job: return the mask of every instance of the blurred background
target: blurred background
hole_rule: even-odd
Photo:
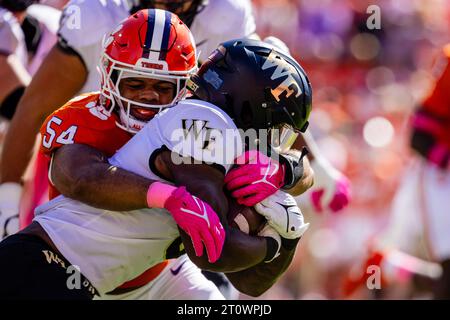
[[[409,148],[411,115],[432,88],[435,77],[440,75],[435,64],[442,55],[442,48],[449,39],[450,23],[450,2],[443,0],[422,1],[418,0],[338,1],[325,0],[311,1],[289,0],[253,0],[257,32],[263,36],[274,35],[285,41],[292,53],[302,64],[309,75],[314,90],[312,119],[310,127],[322,151],[335,167],[347,175],[352,183],[352,202],[339,214],[313,212],[301,196],[299,200],[306,218],[312,225],[301,241],[291,267],[276,286],[263,297],[270,299],[419,298],[430,298],[428,290],[421,291],[412,278],[397,281],[387,290],[370,290],[363,288],[350,295],[343,295],[343,284],[352,269],[364,262],[370,240],[382,232],[389,222],[394,195],[412,159],[413,151]],[[365,24],[371,14],[365,11],[374,4],[380,8],[381,30],[369,30]]]

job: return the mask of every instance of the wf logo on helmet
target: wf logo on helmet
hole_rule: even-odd
[[[274,89],[271,90],[271,92],[278,102],[280,100],[280,95],[284,92],[286,92],[286,97],[288,97],[295,93],[295,98],[301,95],[302,91],[293,77],[296,72],[293,66],[286,62],[276,51],[272,50],[263,65],[261,70],[265,70],[274,67],[276,67],[271,77],[271,80],[275,80],[282,77],[286,77],[286,79]]]

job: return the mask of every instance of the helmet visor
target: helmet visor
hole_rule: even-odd
[[[269,135],[270,139],[270,144],[273,149],[279,154],[288,152],[292,146],[295,142],[299,134],[298,130],[291,126],[292,125],[284,124],[270,129]]]

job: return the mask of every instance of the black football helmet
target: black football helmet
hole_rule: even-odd
[[[0,7],[2,7],[12,12],[21,12],[25,11],[28,7],[35,3],[39,2],[39,0],[0,0]]]
[[[248,39],[239,39],[226,42],[220,45],[203,64],[197,74],[193,75],[188,82],[188,87],[196,97],[209,102],[219,107],[229,114],[239,129],[269,129],[287,124],[297,131],[304,132],[308,125],[308,120],[312,106],[312,88],[307,76],[301,65],[291,57],[279,51],[272,46],[261,41]]]
[[[131,11],[131,13],[137,12],[139,10],[149,8],[161,8],[165,10],[169,11],[178,15],[181,20],[189,27],[190,27],[192,23],[195,16],[205,8],[209,1],[207,0],[192,0],[191,4],[187,9],[183,9],[183,5],[189,1],[185,0],[134,0],[134,5]]]

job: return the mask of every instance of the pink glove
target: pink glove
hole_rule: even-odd
[[[211,207],[205,202],[189,193],[185,187],[175,187],[159,182],[155,182],[150,187],[147,194],[147,202],[150,207],[163,207],[169,211],[180,228],[184,230],[191,238],[196,255],[200,256],[204,255],[202,241],[206,247],[209,262],[213,263],[219,259],[222,251],[225,239],[225,231],[217,215]]]
[[[332,196],[330,200],[327,200],[326,197],[325,188],[323,188],[316,190],[311,193],[311,201],[316,211],[320,212],[324,211],[324,204],[333,212],[335,213],[341,210],[347,206],[351,198],[350,191],[350,182],[345,176],[341,176],[335,183]]]
[[[236,198],[238,203],[247,206],[251,207],[265,199],[281,188],[284,184],[285,169],[279,162],[266,156],[260,152],[255,150],[251,150],[246,152],[235,160],[239,167],[231,170],[225,177],[224,181],[228,190],[231,191],[231,195]]]

